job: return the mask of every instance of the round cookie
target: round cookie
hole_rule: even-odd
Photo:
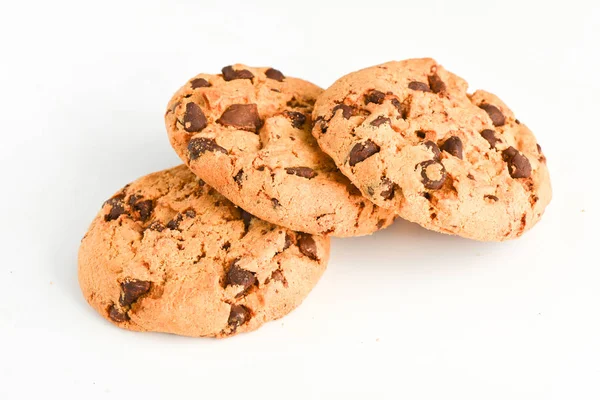
[[[234,203],[261,219],[298,231],[344,237],[369,234],[392,223],[395,216],[393,212],[376,206],[365,199],[344,175],[340,173],[331,158],[321,151],[311,133],[311,113],[315,100],[322,90],[309,82],[285,76],[273,68],[252,68],[239,64],[223,68],[221,75],[200,74],[189,81],[171,98],[165,117],[165,121],[171,144],[181,158],[194,173]]]
[[[374,203],[397,212],[400,216],[432,230],[484,241],[499,241],[518,237],[538,221],[551,198],[551,185],[545,158],[531,131],[515,117],[512,111],[495,95],[480,90],[468,95],[466,81],[447,71],[431,59],[412,59],[398,62],[390,62],[351,73],[338,80],[318,98],[313,111],[314,124],[313,133],[322,149],[331,156],[342,172]]]
[[[300,304],[317,282],[325,269],[329,255],[329,238],[296,233],[255,218],[235,206],[183,166],[148,175],[128,185],[106,202],[83,238],[79,253],[79,282],[85,298],[104,317],[120,327],[138,331],[157,331],[189,336],[224,337],[257,329],[264,323],[284,316]]]

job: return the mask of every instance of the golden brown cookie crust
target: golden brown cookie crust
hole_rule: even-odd
[[[432,230],[479,240],[499,241],[518,237],[539,220],[551,198],[550,180],[545,158],[533,134],[497,96],[481,90],[467,94],[467,83],[461,78],[447,71],[434,60],[426,58],[390,62],[351,73],[338,80],[319,97],[315,105],[313,134],[321,147],[335,162],[342,172],[374,203],[395,211],[402,217]]]
[[[233,202],[259,218],[294,230],[316,234],[330,234],[334,236],[355,236],[369,234],[392,223],[395,213],[376,206],[364,198],[345,176],[341,174],[331,159],[321,151],[311,133],[311,113],[315,100],[322,90],[309,82],[285,76],[273,68],[253,68],[238,64],[224,68],[222,74],[216,75],[201,74],[188,81],[171,99],[165,116],[166,126],[172,146],[193,172]]]
[[[183,165],[143,177],[122,189],[104,204],[82,241],[79,253],[79,282],[85,298],[105,318],[123,328],[139,331],[157,331],[189,336],[223,337],[256,329],[266,322],[282,317],[298,306],[318,281],[326,266],[329,255],[329,238],[297,233],[251,217],[201,181]]]

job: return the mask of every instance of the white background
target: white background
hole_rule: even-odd
[[[0,213],[0,398],[121,399],[235,398],[286,399],[600,399],[600,263],[598,259],[599,220],[600,8],[598,1],[535,2],[522,1],[464,1],[446,5],[443,1],[338,2],[164,1],[2,1],[0,12]],[[484,88],[499,95],[536,134],[547,156],[555,195],[542,221],[521,239],[506,243],[482,243],[436,234],[402,221],[370,237],[333,240],[331,263],[323,278],[301,307],[290,315],[255,332],[220,341],[127,332],[104,321],[86,303],[78,289],[76,257],[80,240],[104,200],[125,184],[145,174],[179,164],[164,131],[163,112],[173,91],[198,72],[218,73],[223,66],[237,62],[279,68],[285,75],[302,77],[326,87],[342,74],[383,61],[429,55],[469,81],[471,89]]]

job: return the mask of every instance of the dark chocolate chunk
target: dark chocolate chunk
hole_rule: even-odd
[[[427,160],[417,165],[421,167],[421,180],[425,188],[429,189],[434,190],[440,189],[443,185],[446,179],[447,174],[444,167],[442,163],[436,160]]]
[[[231,126],[240,129],[256,133],[259,130],[263,123],[258,112],[257,104],[233,104],[226,109],[217,121],[219,123],[225,126]]]
[[[365,97],[364,101],[366,105],[370,103],[381,104],[382,104],[385,98],[385,94],[383,92],[376,90],[370,90],[365,96]]]
[[[386,123],[391,124],[391,122],[389,118],[383,116],[379,116],[369,124],[372,126],[378,127],[381,125]]]
[[[396,184],[386,177],[382,177],[381,180],[381,188],[383,189],[380,194],[383,199],[387,200],[391,200],[394,196],[395,194]]]
[[[253,285],[257,281],[254,273],[250,271],[240,268],[235,264],[240,260],[236,259],[231,262],[230,267],[227,273],[226,280],[226,286],[234,285],[238,285],[242,286],[246,289]]]
[[[173,230],[177,230],[179,227],[180,222],[184,219],[183,218],[182,214],[178,213],[175,217],[166,224],[166,228]]]
[[[240,169],[233,178],[237,185],[241,187],[242,186],[242,182],[244,173],[243,169]]]
[[[161,232],[165,229],[165,226],[159,221],[154,221],[146,228],[154,231]]]
[[[232,304],[230,314],[228,320],[228,325],[234,329],[242,325],[248,321],[251,317],[251,313],[249,309],[242,305]]]
[[[183,124],[186,131],[191,133],[198,132],[202,131],[207,125],[207,120],[202,110],[196,103],[191,102],[186,104],[186,109],[185,113],[183,117]]]
[[[511,146],[503,151],[503,159],[507,162],[509,173],[511,177],[516,179],[521,178],[526,178],[530,177],[532,170],[531,164],[527,158]]]
[[[314,178],[317,174],[314,170],[308,167],[288,167],[290,168],[285,168],[285,171],[290,175],[294,175],[305,178],[310,179]]]
[[[265,71],[267,78],[275,80],[281,82],[285,79],[285,77],[279,70],[271,68],[269,68],[269,69]]]
[[[109,318],[114,321],[119,323],[127,321],[130,319],[127,313],[121,311],[113,304],[109,307],[108,312]]]
[[[454,156],[462,160],[463,158],[463,146],[462,142],[460,138],[456,136],[452,136],[445,141],[440,148],[440,150],[445,151]]]
[[[192,89],[207,87],[213,86],[205,79],[201,78],[197,78],[195,79],[194,79],[190,82],[191,84]]]
[[[501,140],[496,137],[496,132],[490,129],[486,129],[480,132],[480,133],[483,138],[489,143],[491,149],[495,149],[497,143],[501,142]]]
[[[491,119],[494,126],[501,126],[505,124],[505,117],[502,113],[499,108],[490,104],[484,104],[486,103],[479,105],[479,107],[485,111]]]
[[[301,253],[313,260],[318,260],[316,244],[311,234],[299,234],[297,241],[297,245]]]
[[[285,240],[283,250],[285,250],[289,248],[293,243],[292,237],[287,233],[285,235]]]
[[[245,230],[247,231],[250,225],[253,215],[242,209],[238,207],[240,211],[241,215],[241,218],[244,224]]]
[[[283,115],[290,120],[293,127],[298,129],[302,128],[307,119],[305,115],[299,112],[289,111],[285,111],[284,110]]]
[[[428,76],[428,81],[432,92],[436,93],[440,93],[445,91],[446,90],[446,86],[437,73]]]
[[[226,149],[218,145],[214,139],[200,137],[200,138],[192,138],[188,144],[188,148],[190,160],[194,160],[200,157],[203,153],[207,152],[220,152],[225,154],[229,154]]]
[[[111,207],[110,212],[103,217],[106,222],[110,221],[115,220],[121,215],[126,213],[123,202],[125,195],[123,194],[119,194],[106,201],[104,205],[110,205]]]
[[[431,90],[428,85],[428,84],[421,82],[415,81],[413,81],[409,83],[408,87],[409,89],[417,91],[430,92]]]
[[[376,144],[370,140],[360,143],[355,144],[351,150],[349,156],[349,165],[354,166],[359,163],[372,156],[380,151],[380,147]]]
[[[345,104],[337,104],[332,110],[332,119],[334,115],[335,116],[337,110],[341,109],[342,111],[342,115],[344,119],[348,119],[353,115],[354,111],[353,107],[349,106]]]
[[[232,66],[227,66],[222,69],[222,74],[225,81],[229,81],[239,79],[250,79],[250,80],[255,76],[248,70],[243,69],[241,70],[234,70]]]
[[[121,283],[121,294],[119,302],[121,306],[126,307],[130,306],[138,300],[142,296],[149,292],[151,286],[151,282],[147,281],[139,280],[129,280]]]
[[[427,141],[423,142],[424,147],[425,146],[430,150],[431,150],[434,155],[433,159],[435,160],[439,160],[441,155],[441,151],[437,144],[432,141]]]

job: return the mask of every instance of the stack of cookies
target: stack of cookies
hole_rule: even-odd
[[[398,215],[431,230],[483,241],[500,241],[519,237],[539,220],[552,195],[545,156],[532,133],[497,96],[480,90],[468,95],[466,82],[430,59],[413,59],[374,66],[343,76],[325,91],[304,80],[288,77],[276,69],[229,65],[218,75],[200,74],[189,81],[171,98],[164,118],[171,145],[185,165],[147,175],[130,184],[106,201],[83,239],[79,255],[79,281],[86,299],[101,315],[118,326],[132,330],[166,332],[190,336],[224,337],[256,329],[266,322],[284,316],[300,304],[320,278],[328,262],[330,236],[345,237],[366,235],[389,226]]]

